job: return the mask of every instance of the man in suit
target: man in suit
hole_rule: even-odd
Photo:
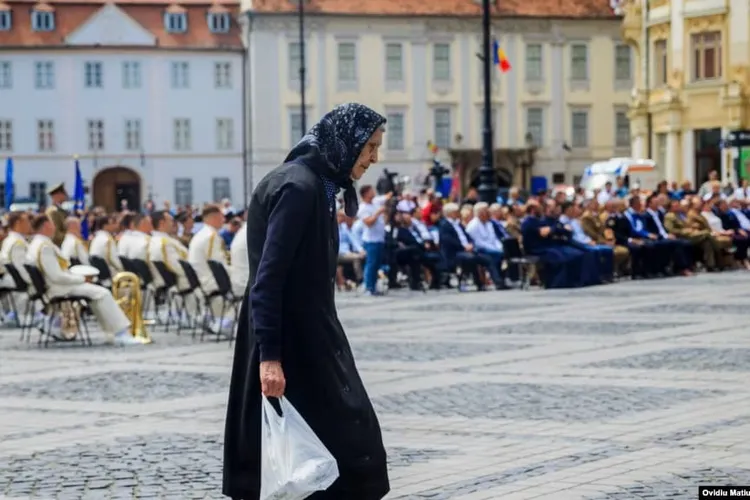
[[[458,265],[465,271],[469,271],[473,275],[474,281],[480,291],[484,290],[484,286],[480,276],[479,269],[481,262],[480,256],[474,251],[474,247],[460,224],[459,217],[460,207],[454,203],[448,203],[443,206],[443,217],[438,221],[440,250],[445,260],[448,269],[455,269]]]
[[[606,217],[603,221],[599,212],[600,205],[595,199],[591,199],[582,206],[578,208],[580,225],[583,231],[592,241],[598,245],[605,245],[611,248],[613,252],[614,269],[619,275],[623,275],[627,273],[629,269],[630,253],[626,246],[616,244],[615,237],[613,231],[606,226]]]
[[[616,245],[627,247],[631,257],[632,278],[645,277],[654,273],[654,249],[648,238],[648,233],[643,230],[642,225],[635,225],[638,221],[628,214],[625,200],[620,200],[609,207],[613,210],[609,215],[605,225],[611,230],[615,239]]]
[[[678,239],[674,234],[670,234],[664,227],[660,210],[661,204],[658,194],[654,193],[647,197],[646,204],[646,210],[642,212],[639,202],[634,205],[634,210],[641,213],[646,229],[649,233],[649,237],[656,242],[658,246],[666,247],[664,251],[669,257],[675,272],[687,276],[692,275],[691,269],[693,265],[692,250],[692,246],[690,242]]]
[[[496,235],[503,245],[511,245],[516,244],[520,249],[522,246],[518,236],[513,236],[507,226],[507,221],[506,217],[508,209],[497,203],[493,203],[489,209],[491,222]],[[518,265],[509,265],[507,271],[507,275],[511,282],[518,282],[520,278],[520,273]]]
[[[474,205],[473,210],[474,216],[465,228],[466,233],[475,246],[475,251],[487,260],[489,265],[488,269],[491,275],[497,289],[506,289],[504,272],[502,268],[504,259],[505,258],[503,245],[490,218],[489,205],[484,202],[479,202]]]
[[[684,207],[679,200],[672,200],[669,204],[669,210],[664,217],[664,227],[668,233],[684,241],[688,242],[701,256],[702,261],[709,272],[718,270],[717,264],[718,260],[718,253],[712,241],[711,234],[709,231],[696,229],[690,226],[687,222],[687,218],[685,212]]]
[[[423,234],[415,224],[412,216],[413,210],[411,206],[400,202],[397,206],[399,213],[399,224],[396,230],[395,237],[397,245],[396,252],[397,264],[402,265],[417,266],[417,279],[419,279],[420,268],[424,266],[429,274],[430,288],[436,290],[441,288],[442,276],[445,271],[445,266],[443,257],[432,239],[427,239],[428,234]]]
[[[61,206],[68,198],[63,182],[49,189],[47,193],[50,197],[52,202],[51,206],[47,208],[45,214],[48,215],[55,227],[55,231],[52,240],[56,246],[61,246],[66,232],[65,223],[68,214]]]
[[[579,219],[580,213],[580,208],[573,202],[566,201],[562,205],[562,214],[558,220],[563,224],[570,227],[571,237],[570,244],[577,248],[596,253],[600,265],[600,274],[601,280],[605,282],[612,281],[615,268],[614,261],[614,253],[613,248],[607,245],[600,245],[593,239],[586,234]]]
[[[750,246],[750,231],[745,230],[737,216],[729,207],[728,203],[725,199],[715,198],[716,202],[714,212],[721,220],[722,225],[724,229],[732,232],[733,239],[733,243],[736,249],[735,254],[735,258],[739,264],[750,270],[750,262],[748,259],[748,249]]]

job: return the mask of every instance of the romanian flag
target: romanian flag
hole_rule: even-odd
[[[501,72],[505,73],[511,70],[511,65],[505,54],[504,50],[499,46],[499,42],[495,39],[493,39],[492,44],[493,59],[493,63],[501,70]]]

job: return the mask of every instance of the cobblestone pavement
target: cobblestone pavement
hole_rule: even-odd
[[[566,291],[395,293],[379,299],[340,295],[339,308],[367,387],[379,414],[389,454],[393,499],[517,500],[539,498],[601,500],[696,498],[698,484],[750,484],[750,314],[750,273],[736,273],[665,280],[624,282],[600,288]],[[156,345],[118,348],[105,345],[103,336],[95,334],[95,346],[57,345],[42,348],[19,341],[20,331],[0,328],[0,499],[122,499],[126,498],[219,499],[220,495],[223,417],[232,353],[226,342],[198,342],[185,334],[152,332]]]

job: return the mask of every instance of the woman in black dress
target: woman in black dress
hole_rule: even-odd
[[[250,272],[249,285],[240,315],[226,421],[223,493],[236,500],[256,500],[260,490],[261,420],[261,393],[271,397],[286,396],[337,460],[341,477],[328,489],[309,498],[318,500],[379,500],[389,492],[386,457],[378,421],[357,370],[348,341],[336,313],[334,291],[338,252],[338,229],[335,206],[337,192],[343,188],[346,214],[354,216],[357,210],[357,195],[353,184],[377,159],[386,119],[368,107],[358,104],[344,104],[335,108],[321,119],[293,149],[283,164],[264,177],[253,193],[247,216],[247,242]]]

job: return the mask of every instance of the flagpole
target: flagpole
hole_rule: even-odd
[[[478,188],[478,192],[481,200],[490,204],[496,202],[497,195],[496,178],[494,163],[492,132],[491,74],[493,58],[491,56],[491,45],[490,0],[483,0],[483,58],[484,104],[484,116],[482,161],[479,171],[480,184]]]

